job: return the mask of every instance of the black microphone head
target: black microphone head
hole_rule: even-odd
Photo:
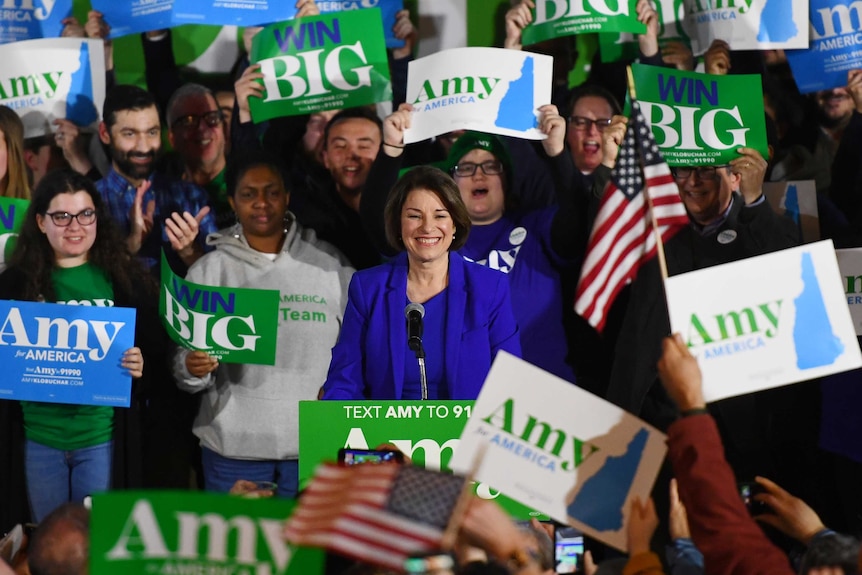
[[[405,311],[405,317],[409,319],[411,312],[419,312],[420,318],[424,317],[425,311],[424,306],[419,303],[415,303],[411,302],[406,306]]]

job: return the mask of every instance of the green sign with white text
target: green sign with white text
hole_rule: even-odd
[[[6,263],[9,259],[15,247],[15,240],[23,223],[25,215],[30,203],[30,200],[0,197],[0,259],[0,266]]]
[[[340,448],[373,449],[386,443],[394,445],[416,464],[431,469],[438,469],[451,472],[449,463],[472,410],[474,401],[300,401],[300,445],[299,474],[301,487],[311,477],[317,465],[325,461],[335,461]],[[478,497],[494,500],[516,519],[546,518],[548,517],[506,497],[486,484],[478,483],[473,486]]]
[[[658,17],[659,28],[658,35],[659,44],[662,48],[671,41],[680,42],[688,45],[690,41],[682,25],[683,15],[683,0],[654,0],[654,7]],[[637,38],[628,33],[603,33],[598,35],[599,48],[602,62],[608,63],[623,60],[633,60],[639,57],[639,50]]]
[[[646,31],[646,26],[637,20],[636,6],[637,0],[618,0],[610,2],[606,0],[536,0],[536,7],[532,10],[533,18],[532,23],[524,28],[522,35],[523,45],[529,45],[564,36],[587,32],[621,32],[642,33]]]
[[[251,52],[251,62],[260,64],[265,91],[262,98],[252,97],[249,101],[253,121],[257,123],[277,117],[306,114],[318,111],[360,106],[390,100],[392,96],[388,62],[380,10],[374,8],[326,14],[278,23],[265,27],[254,39]]]
[[[163,253],[162,258],[159,310],[163,325],[173,341],[186,348],[203,351],[226,363],[241,363],[275,365],[280,293],[276,290],[264,290],[200,285],[187,281],[173,273]]]
[[[284,499],[246,499],[229,495],[198,492],[121,491],[93,495],[90,530],[90,550],[89,573],[93,575],[166,575],[199,574],[268,575],[316,575],[323,572],[324,553],[319,549],[295,547],[285,542],[281,534],[285,520],[293,512],[296,501]]]
[[[763,100],[759,96],[762,92],[760,75],[733,75],[719,76],[679,71],[667,68],[633,64],[632,68],[638,100],[646,120],[650,125],[658,146],[667,163],[672,166],[713,165],[724,165],[739,155],[736,150],[741,147],[755,148],[764,158],[768,157]]]

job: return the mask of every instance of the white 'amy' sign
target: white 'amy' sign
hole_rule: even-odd
[[[625,526],[628,519],[631,499],[636,496],[645,501],[649,495],[666,450],[664,435],[618,407],[505,352],[499,352],[485,382],[450,463],[454,471],[466,472],[471,468],[475,454],[486,445],[487,449],[476,473],[476,480],[489,483],[509,497],[571,525],[609,545],[622,550],[627,547]]]
[[[847,249],[836,250],[836,255],[840,271],[841,279],[847,302],[857,336],[862,336],[862,247],[861,248]]]
[[[671,277],[665,283],[672,330],[681,334],[698,360],[703,376],[704,395],[708,402],[811,379],[860,367],[862,360],[841,283],[839,271],[831,241],[823,241]]]
[[[538,128],[537,107],[551,102],[553,57],[527,52],[493,48],[474,47],[450,49],[409,62],[406,100],[415,107],[410,128],[405,131],[405,143],[413,143],[455,130],[465,129],[538,140],[546,137]]]
[[[3,64],[0,70],[0,104],[15,109],[25,125],[25,137],[39,136],[51,132],[51,124],[55,118],[67,118],[80,126],[94,128],[99,121],[105,96],[105,76],[104,49],[102,41],[77,38],[54,38],[17,42],[0,46],[0,60]]]
[[[809,37],[808,18],[808,0],[738,0],[734,1],[708,0],[684,0],[685,28],[690,38],[693,52],[698,55],[704,53],[715,39],[725,40],[733,50],[808,48]]]

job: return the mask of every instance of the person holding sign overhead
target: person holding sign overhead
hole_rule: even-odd
[[[139,310],[135,340],[152,354],[159,353],[162,336],[157,325],[150,331],[147,317],[154,317],[149,304],[155,300],[155,288],[144,269],[127,251],[119,230],[108,215],[100,196],[91,180],[70,170],[61,170],[47,174],[36,188],[8,268],[0,277],[0,298],[30,301],[45,301],[79,305],[135,307]],[[0,475],[6,475],[4,496],[21,498],[17,482],[23,469],[26,474],[26,484],[33,520],[38,522],[59,505],[68,501],[81,501],[88,494],[135,482],[141,471],[131,467],[142,465],[139,456],[130,450],[134,419],[141,390],[135,386],[131,410],[101,406],[29,402],[1,402],[3,433],[12,433],[0,440],[4,447],[0,457],[13,462],[21,440],[26,439],[23,465],[0,467]],[[138,346],[126,351],[116,374],[142,378],[144,371],[144,354]]]
[[[298,401],[315,399],[329,364],[330,352],[342,324],[348,281],[353,271],[342,254],[316,236],[313,231],[302,227],[288,210],[289,194],[277,162],[264,154],[231,159],[226,175],[230,202],[238,222],[235,226],[209,236],[206,241],[216,249],[196,262],[188,271],[187,281],[208,286],[271,289],[281,292],[275,365],[222,363],[208,353],[181,348],[174,357],[174,372],[180,389],[203,396],[193,429],[201,444],[205,489],[227,493],[238,480],[277,483],[277,496],[294,497],[298,487]]]
[[[549,136],[542,143],[543,167],[555,177],[558,206],[528,212],[515,207],[512,195],[514,168],[508,149],[501,138],[492,134],[468,132],[460,137],[452,147],[443,167],[453,176],[472,227],[471,233],[463,244],[456,244],[459,253],[466,259],[506,273],[511,291],[513,309],[520,331],[524,359],[570,382],[575,380],[574,370],[567,362],[568,347],[563,322],[564,305],[561,272],[569,268],[583,250],[587,239],[586,221],[589,193],[583,174],[577,170],[565,148],[566,122],[553,105],[539,106],[539,128]],[[380,217],[387,193],[395,183],[403,158],[404,130],[410,127],[413,111],[412,104],[404,104],[384,121],[384,143],[369,174],[360,209],[364,224],[378,249],[388,255],[393,252],[382,236],[384,227]]]
[[[424,166],[411,169],[393,189],[385,206],[385,234],[390,246],[400,252],[390,263],[358,272],[351,281],[349,298],[342,332],[332,352],[332,360],[323,390],[322,399],[475,399],[499,349],[521,356],[519,331],[513,315],[508,283],[503,274],[468,261],[456,252],[468,241],[472,224],[457,185],[448,175],[436,168]]]

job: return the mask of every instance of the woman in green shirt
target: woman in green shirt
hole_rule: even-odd
[[[128,294],[147,285],[147,273],[128,253],[119,230],[104,210],[101,197],[89,179],[68,169],[47,174],[35,190],[8,269],[0,277],[0,298],[64,303],[71,305],[113,306],[118,292]],[[25,467],[27,491],[34,521],[38,521],[65,501],[81,501],[85,495],[110,488],[114,422],[114,408],[104,406],[74,405],[21,401],[25,437]],[[140,348],[132,347],[124,353],[121,365],[134,378],[141,378],[143,371],[143,355]]]

